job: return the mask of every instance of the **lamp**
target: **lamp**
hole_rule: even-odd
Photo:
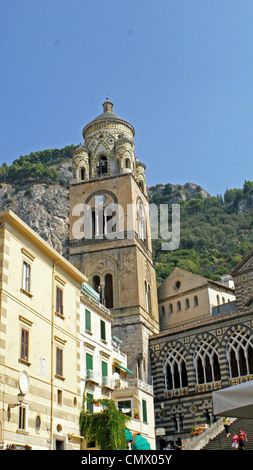
[[[23,401],[25,395],[21,392],[19,392],[17,396],[18,400],[18,403],[12,404],[8,404],[8,411],[7,409],[9,420],[10,418],[10,411],[11,409],[21,405]]]

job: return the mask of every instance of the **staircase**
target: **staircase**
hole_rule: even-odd
[[[215,437],[209,440],[209,442],[202,448],[199,450],[209,450],[207,451],[216,450],[214,451],[221,450],[233,450],[231,446],[232,444],[232,438],[233,432],[238,433],[238,430],[241,429],[246,433],[248,440],[246,444],[246,450],[253,450],[253,419],[246,419],[238,418],[230,425],[230,436],[231,437],[227,438],[226,433],[224,429]]]

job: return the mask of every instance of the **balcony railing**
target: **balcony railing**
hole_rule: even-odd
[[[137,387],[144,391],[149,392],[147,393],[153,394],[153,385],[149,384],[138,379],[130,379],[127,381],[120,378],[117,379],[105,376],[93,370],[89,369],[84,371],[84,379],[86,380],[110,389],[113,390],[121,390],[126,389],[130,387]]]

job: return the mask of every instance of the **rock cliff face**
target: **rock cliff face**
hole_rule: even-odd
[[[71,162],[66,162],[56,169],[59,171],[61,185],[35,184],[29,184],[16,187],[9,184],[2,183],[0,189],[0,210],[6,209],[10,209],[18,216],[29,226],[60,253],[66,256],[68,251],[68,234],[69,212],[69,192],[68,185],[71,174],[70,168]]]

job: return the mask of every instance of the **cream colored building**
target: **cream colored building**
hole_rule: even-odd
[[[80,441],[72,438],[79,435],[79,426],[78,422],[81,405],[80,372],[80,295],[82,283],[86,281],[86,277],[60,255],[13,213],[8,210],[0,212],[0,264],[1,268],[0,287],[0,327],[1,331],[0,348],[0,441],[3,448],[9,445],[28,446],[33,449],[78,449]]]
[[[228,285],[216,282],[178,268],[175,268],[171,274],[167,278],[158,288],[158,299],[159,307],[160,329],[161,331],[206,317],[211,315],[212,308],[235,300],[234,289]]]
[[[132,371],[128,369],[127,362],[127,357],[122,341],[112,335],[112,317],[109,309],[100,303],[100,296],[85,282],[82,289],[80,314],[81,362],[81,390],[82,394],[85,398],[93,400],[106,399],[113,399],[118,409],[132,417],[127,426],[132,434],[139,432],[149,441],[151,449],[155,450],[155,434],[153,392],[153,387],[138,379],[134,375]],[[98,405],[87,401],[85,403],[85,409],[91,412],[99,412],[103,409]],[[88,443],[83,440],[82,444],[83,448],[90,448]]]

